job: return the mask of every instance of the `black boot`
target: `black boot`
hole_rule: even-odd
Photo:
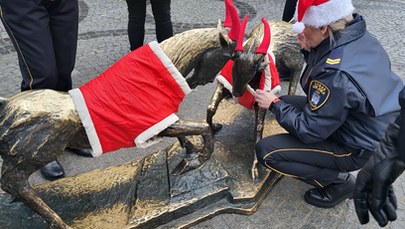
[[[43,177],[48,180],[55,180],[64,177],[64,170],[60,163],[56,160],[51,162],[50,162],[41,168],[40,171]]]
[[[74,148],[67,147],[66,149],[78,155],[85,157],[92,157],[92,153],[91,149]]]
[[[341,182],[342,183],[331,184],[323,188],[314,188],[307,191],[304,196],[306,203],[319,207],[326,208],[331,208],[335,206],[344,200],[348,198],[353,198],[353,193],[355,186],[355,178],[353,175],[349,174],[345,181]]]

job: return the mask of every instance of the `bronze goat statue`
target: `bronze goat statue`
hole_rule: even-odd
[[[285,68],[288,70],[290,83],[289,82],[288,94],[292,95],[296,93],[297,87],[305,62],[302,54],[300,45],[295,35],[292,31],[292,24],[279,20],[267,20],[271,28],[271,40],[270,49],[275,57],[275,62],[277,69]],[[254,38],[258,39],[263,36],[264,28],[263,24],[260,24],[253,28],[251,32],[248,36],[248,40]]]
[[[66,146],[86,148],[91,146],[81,119],[69,93],[47,90],[34,90],[20,93],[7,99],[0,97],[0,154],[3,160],[0,183],[3,190],[9,193],[28,206],[49,222],[50,228],[68,228],[64,221],[35,193],[28,182],[28,177],[34,172],[63,153]],[[207,50],[220,50],[231,54],[235,46],[234,42],[227,37],[225,29],[219,28],[207,28],[205,29],[195,29],[178,34],[160,44],[155,43],[184,77],[188,74]],[[210,158],[214,142],[211,130],[208,124],[201,123],[177,121],[157,135],[161,136],[178,137],[186,148],[194,150],[184,139],[188,135],[202,135],[204,144],[202,149],[193,151],[182,165],[182,172],[199,166]]]
[[[244,28],[240,28],[241,34],[239,37],[235,51],[232,57],[233,61],[231,90],[225,88],[223,83],[218,83],[216,87],[210,103],[207,109],[207,122],[215,133],[222,128],[221,124],[213,123],[213,118],[221,101],[225,98],[234,97],[240,97],[245,93],[246,89],[250,89],[252,94],[254,94],[254,89],[258,89],[260,78],[262,73],[269,63],[269,58],[266,58],[267,52],[275,59],[275,64],[287,66],[290,70],[291,75],[290,79],[289,94],[295,94],[296,89],[303,66],[304,60],[300,50],[299,44],[291,31],[291,25],[285,22],[272,20],[268,21],[262,20],[262,24],[255,27],[249,35],[243,49],[243,32]],[[264,125],[264,119],[266,114],[266,110],[260,108],[254,103],[255,117],[255,132],[254,134],[255,142],[258,142],[262,137]],[[253,161],[251,169],[251,176],[254,180],[259,177],[258,164],[254,151],[252,149]],[[263,38],[260,48],[256,48],[259,42]],[[270,41],[270,26],[272,27],[271,42]],[[246,27],[243,23],[241,27]],[[274,65],[270,69],[274,70]],[[257,52],[253,53],[254,49]]]
[[[270,48],[275,58],[275,62],[277,69],[284,68],[288,70],[290,82],[288,92],[288,94],[295,94],[300,76],[304,65],[304,59],[301,51],[300,45],[292,31],[292,24],[279,20],[268,20],[272,33],[272,41],[270,45]],[[213,80],[215,79],[211,76],[219,74],[214,70],[222,67],[225,61],[233,57],[223,52],[219,55],[217,50],[208,50],[196,65],[198,71],[194,71],[192,78],[197,79],[209,79]],[[252,40],[254,39],[259,40],[263,35],[264,25],[261,23],[254,27],[248,36],[248,40]],[[213,55],[217,56],[216,58],[212,58]],[[199,84],[202,85],[205,81]],[[194,81],[196,84],[198,81]]]

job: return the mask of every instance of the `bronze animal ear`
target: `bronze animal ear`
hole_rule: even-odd
[[[222,24],[220,19],[218,19],[217,28],[219,30],[223,30]]]
[[[258,67],[258,71],[262,71],[266,69],[265,68],[268,66],[269,62],[267,58],[266,59],[264,54],[263,56],[260,57],[264,59],[258,63],[260,63]]]
[[[221,47],[227,47],[231,46],[233,42],[228,36],[221,32],[219,34],[220,43]]]

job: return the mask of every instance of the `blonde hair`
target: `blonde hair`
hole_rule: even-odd
[[[353,16],[351,15],[348,16],[343,18],[327,26],[328,28],[328,32],[329,38],[332,44],[335,40],[334,39],[333,33],[337,33],[342,31],[347,25],[348,24],[353,20]]]

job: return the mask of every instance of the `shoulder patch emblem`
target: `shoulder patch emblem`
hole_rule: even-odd
[[[313,111],[318,109],[324,105],[329,98],[330,96],[330,90],[326,85],[319,81],[315,80],[314,80],[310,82],[309,93],[309,102],[310,106]]]

